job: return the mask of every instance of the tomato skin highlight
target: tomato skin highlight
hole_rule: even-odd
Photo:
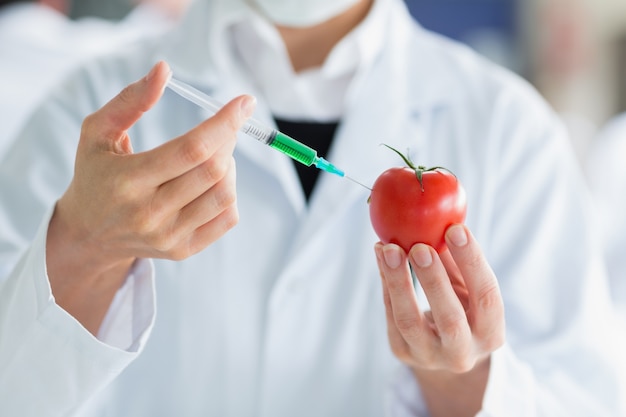
[[[383,243],[393,243],[399,245],[408,253],[415,243],[424,243],[431,246],[440,253],[446,249],[445,232],[450,225],[464,222],[466,214],[466,194],[459,180],[449,171],[438,169],[422,172],[422,185],[418,180],[415,169],[405,167],[394,167],[383,172],[374,183],[369,202],[370,219],[375,232]]]

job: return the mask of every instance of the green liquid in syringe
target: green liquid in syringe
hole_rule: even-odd
[[[317,156],[317,152],[313,149],[280,132],[277,132],[276,136],[269,144],[269,146],[289,156],[295,160],[307,166],[314,166],[324,171],[343,177],[346,176],[344,172],[323,158]]]
[[[310,166],[317,161],[317,154],[315,150],[305,145],[282,133],[280,131],[269,145],[269,146],[289,156],[299,162],[307,166]]]

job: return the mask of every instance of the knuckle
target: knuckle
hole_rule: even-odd
[[[147,236],[147,240],[150,246],[159,253],[163,255],[167,255],[168,258],[175,255],[176,251],[176,239],[172,233],[165,233],[161,231],[151,233]]]
[[[203,166],[204,179],[210,183],[215,183],[225,177],[228,171],[230,165],[228,158],[215,157],[206,161]]]
[[[480,346],[484,352],[492,352],[504,345],[506,339],[505,334],[504,325],[500,326],[496,326],[486,337],[483,337],[480,341]]]
[[[116,197],[120,200],[124,202],[132,201],[136,195],[135,191],[136,191],[135,181],[132,175],[126,175],[125,173],[121,173],[112,179],[112,187],[115,192]]]
[[[239,217],[237,209],[233,206],[220,214],[218,217],[213,219],[199,228],[208,233],[194,233],[189,239],[185,255],[187,257],[199,252],[223,236],[226,232],[234,227],[239,222]]]
[[[505,341],[504,333],[502,332],[497,332],[489,338],[484,343],[484,350],[487,352],[493,352],[499,348],[504,345]]]
[[[138,227],[139,231],[144,237],[144,244],[160,255],[160,257],[170,258],[181,239],[175,228],[169,228],[165,226],[162,221],[154,216],[149,215],[141,218],[138,222]]]
[[[241,123],[239,118],[233,114],[228,114],[222,118],[223,125],[226,129],[225,135],[232,136],[236,135],[236,133],[239,129]]]
[[[179,157],[184,165],[198,165],[203,162],[207,160],[211,154],[211,152],[206,142],[200,139],[193,140],[186,140],[180,150]]]
[[[474,352],[474,346],[471,342],[466,344],[462,344],[454,347],[450,347],[443,352],[445,352],[442,358],[443,366],[450,372],[458,374],[465,373],[471,370],[476,366],[477,358]]]
[[[95,126],[97,125],[97,120],[96,122],[97,117],[96,113],[91,113],[84,118],[81,127],[81,133],[83,134],[87,134],[92,131]]]
[[[405,363],[406,363],[412,360],[411,352],[407,349],[406,345],[398,343],[390,343],[390,348],[392,353],[396,358]]]
[[[236,204],[237,198],[236,191],[233,187],[225,186],[220,188],[216,194],[215,198],[218,209],[225,210]]]
[[[464,262],[470,270],[477,271],[483,270],[486,264],[485,263],[483,256],[475,251],[471,251],[466,257]]]
[[[468,328],[467,320],[465,316],[454,314],[442,317],[439,328],[442,338],[445,338],[446,340],[455,344],[467,339],[469,333]]]
[[[393,274],[387,277],[387,285],[390,292],[394,294],[410,294],[410,291],[413,291],[412,284],[409,280],[401,279],[398,277],[392,276]]]
[[[475,367],[476,363],[476,359],[470,356],[463,354],[457,354],[449,356],[447,366],[449,370],[453,373],[460,374],[466,373],[470,371]]]
[[[183,246],[180,247],[172,248],[171,250],[167,252],[168,256],[166,257],[170,260],[175,261],[181,261],[186,259],[195,253],[188,248]]]
[[[226,211],[223,216],[222,223],[225,231],[227,231],[235,227],[239,222],[239,213],[237,207],[233,205],[233,206]]]
[[[400,317],[395,319],[395,323],[398,330],[402,333],[408,333],[414,331],[418,329],[418,322],[416,318],[412,316],[408,316],[404,317]]]
[[[205,248],[209,243],[204,242],[200,242],[192,237],[190,241],[184,250],[181,249],[176,252],[174,257],[172,257],[172,260],[179,261],[186,259],[191,256],[199,252]]]
[[[224,111],[220,111],[207,120],[202,126],[202,131],[206,136],[211,138],[216,143],[220,143],[222,144],[236,140],[237,134],[241,126],[239,118]]]
[[[498,286],[494,284],[492,284],[481,290],[478,297],[478,306],[482,311],[499,312],[503,312],[504,308],[503,306],[503,302]]]
[[[134,233],[139,236],[143,237],[147,241],[151,240],[158,226],[157,224],[156,217],[150,213],[150,210],[142,210],[141,207],[135,206],[128,210],[133,213],[131,216],[131,228]]]
[[[126,104],[130,104],[133,103],[133,90],[132,85],[128,85],[121,90],[117,97],[119,101]]]
[[[139,236],[143,236],[145,240],[149,242],[152,238],[150,236],[154,228],[151,220],[149,216],[139,216],[135,215],[131,220],[132,228],[133,232]]]
[[[158,241],[161,234],[160,228],[165,217],[165,207],[158,199],[152,198],[147,206],[135,204],[133,210],[135,214],[133,221],[136,231],[140,234],[153,241]],[[133,193],[133,187],[128,187],[126,193],[129,194]]]
[[[232,117],[228,117],[226,120],[227,127],[229,131],[229,133],[228,137],[230,138],[236,135],[236,132],[239,130],[240,126],[240,122],[238,118]]]
[[[210,202],[212,211],[226,217],[228,214],[227,210],[234,208],[236,209],[237,197],[236,183],[232,180],[234,177],[225,173],[224,176],[211,188],[210,195]]]

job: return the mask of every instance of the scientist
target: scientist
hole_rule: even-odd
[[[83,67],[34,115],[0,165],[0,407],[6,416],[391,416],[620,416],[620,386],[606,284],[576,161],[555,115],[527,84],[465,48],[419,28],[401,0],[197,0],[176,35]],[[367,190],[332,175],[299,173],[289,158],[244,136],[236,141],[236,130],[254,112],[256,118],[300,132],[320,131],[309,143],[355,178],[370,185],[379,173],[402,162],[380,142],[407,150],[422,164],[447,166],[465,183],[469,205],[466,225],[451,225],[446,235],[450,250],[440,256],[429,247],[417,244],[408,255],[394,245],[377,244],[368,218]],[[178,78],[229,104],[213,117],[165,88],[171,69]],[[415,269],[421,285],[413,292],[407,258]]]

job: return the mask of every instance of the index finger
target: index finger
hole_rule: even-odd
[[[186,173],[208,160],[221,148],[230,141],[235,141],[237,132],[246,120],[253,113],[256,101],[253,96],[243,95],[232,100],[213,116],[203,122],[185,134],[165,143],[154,149],[136,155],[135,162],[140,170],[147,172],[151,182],[150,186],[157,186]]]

